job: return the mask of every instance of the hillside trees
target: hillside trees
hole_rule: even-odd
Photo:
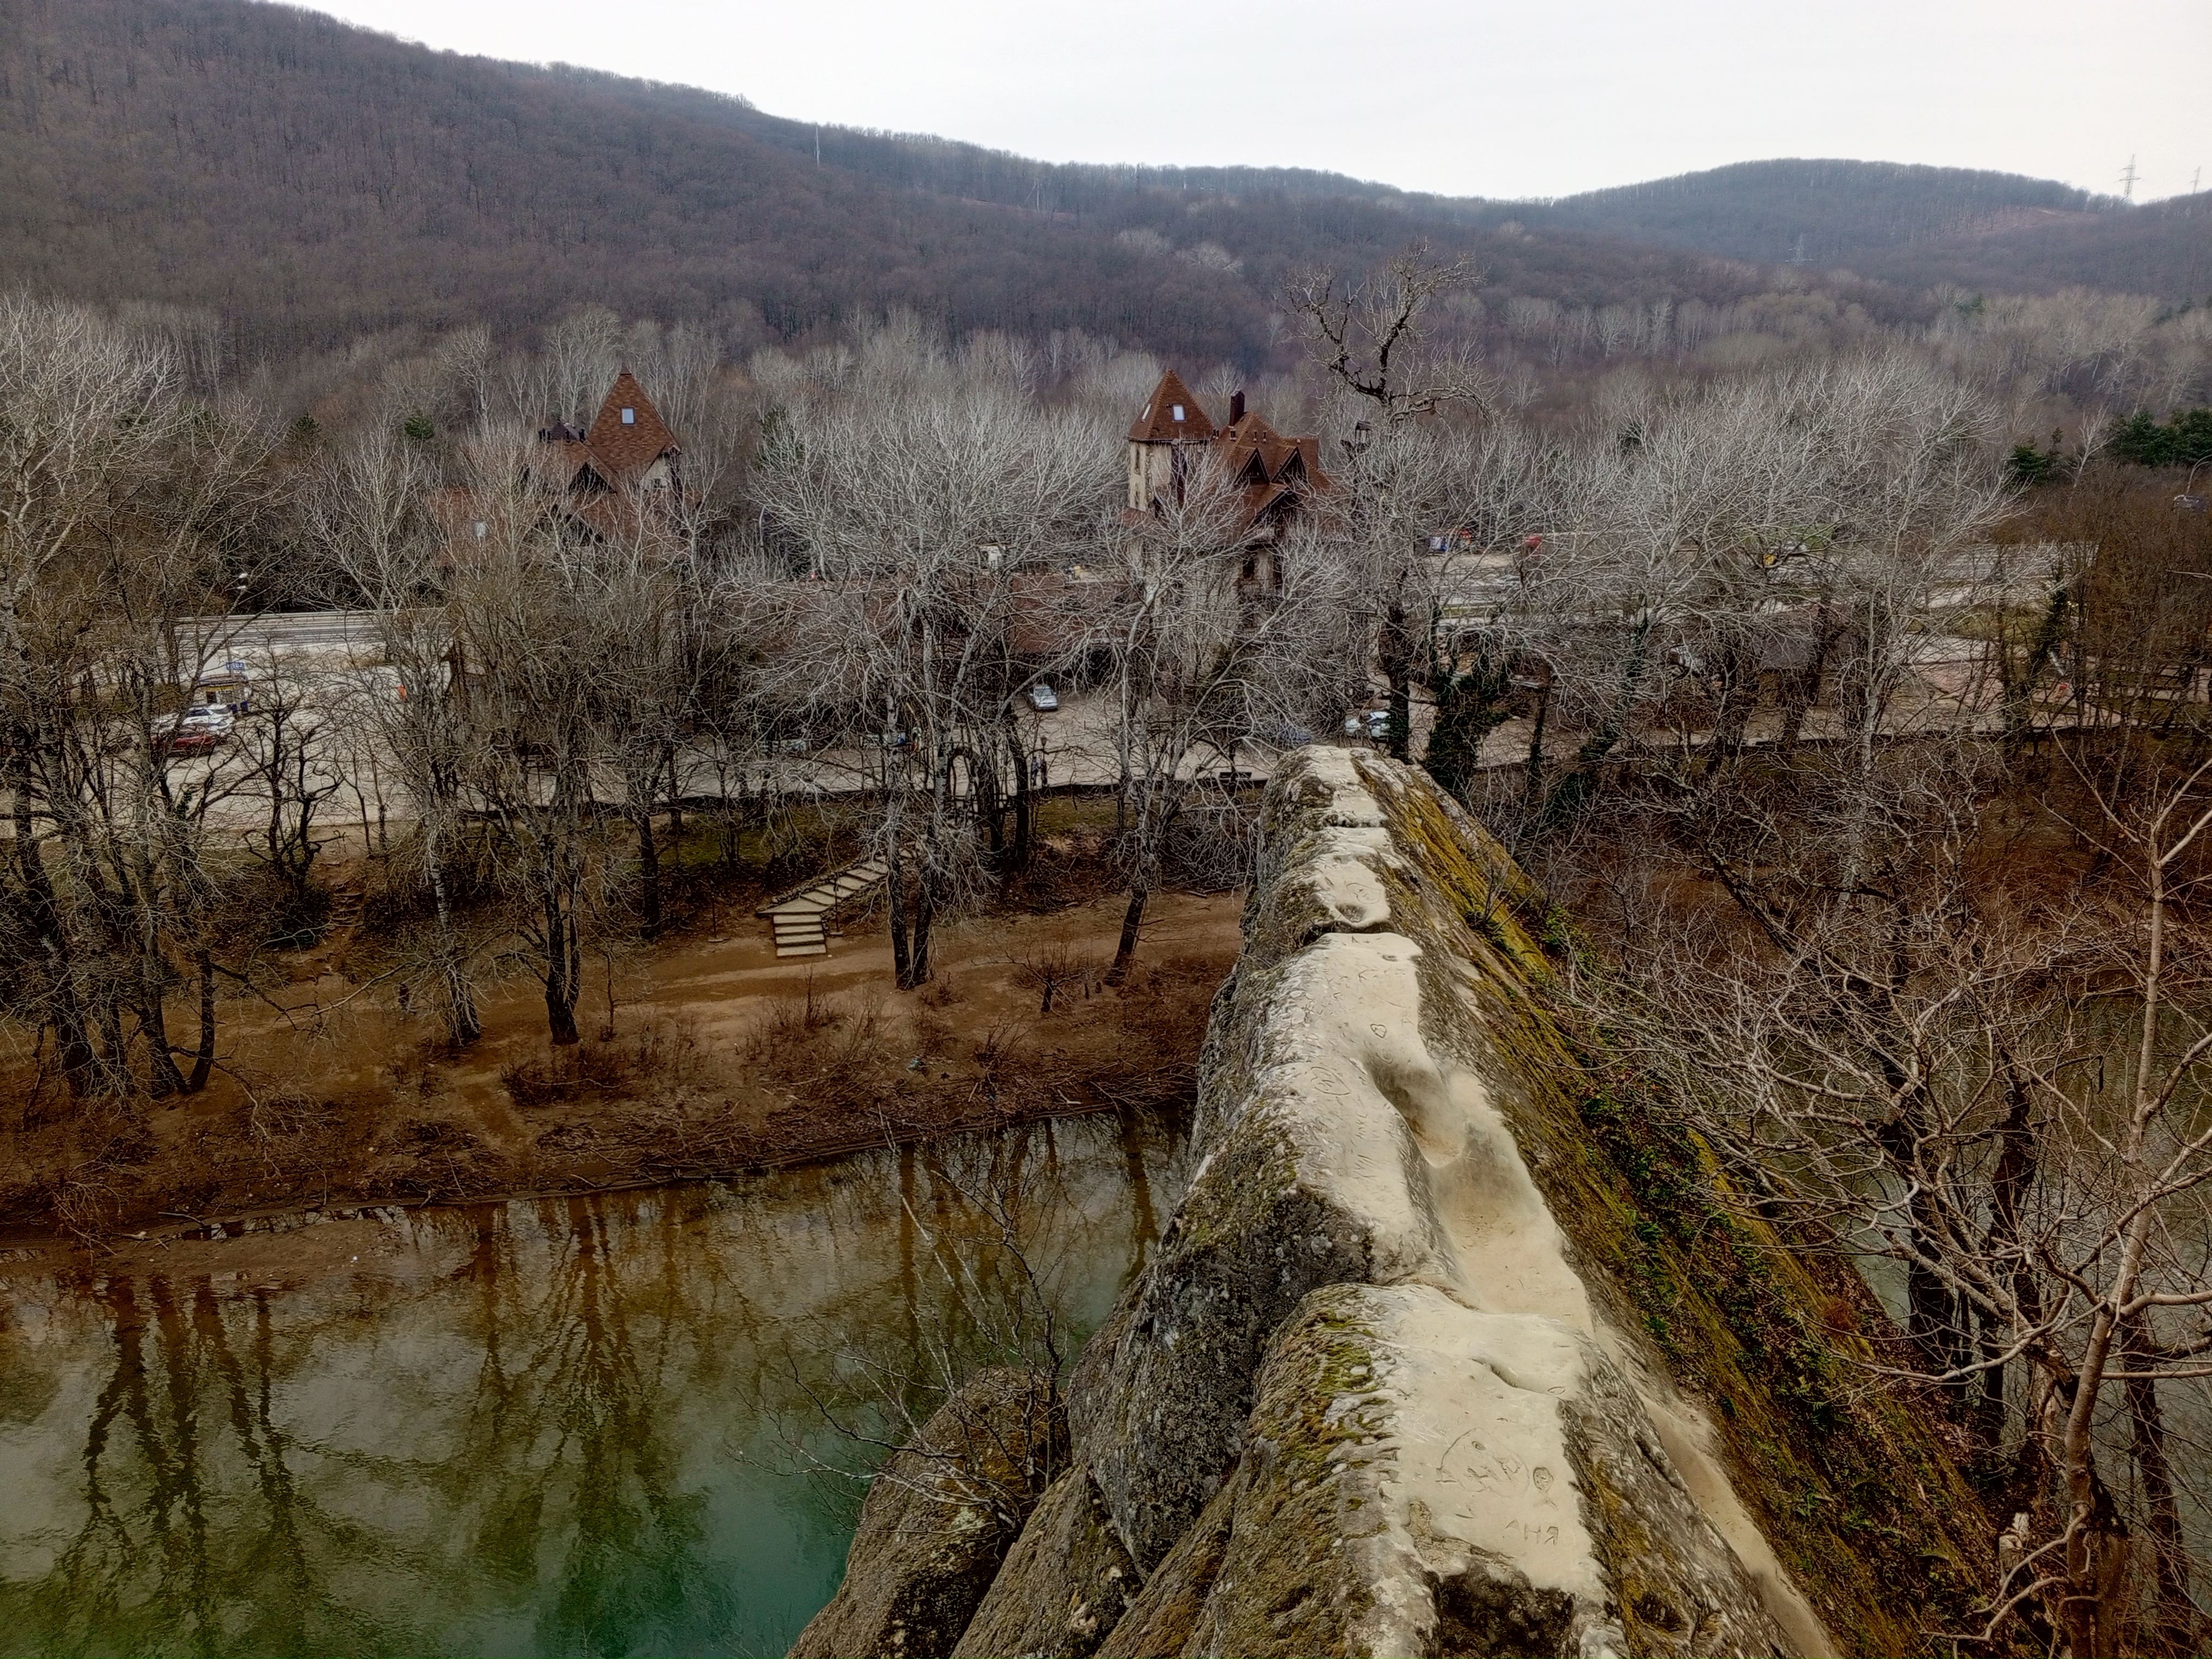
[[[2072,884],[2024,879],[1987,825],[2002,758],[1963,741],[1887,750],[1871,819],[1849,795],[1862,786],[1849,766],[1806,768],[1741,817],[1722,880],[1753,925],[1732,930],[1723,913],[1655,915],[1623,953],[1623,976],[1596,994],[1621,1058],[1650,1068],[1772,1215],[1884,1267],[1907,1342],[1876,1363],[1923,1381],[1973,1442],[2006,1515],[2017,1515],[1974,1640],[2015,1640],[2020,1619],[2069,1654],[2194,1653],[2202,1644],[2189,1589],[2203,1555],[2181,1519],[2203,1494],[2191,1432],[2203,1409],[2211,1288],[2201,1260],[2212,1170],[2203,1115],[2208,1002],[2199,969],[2206,773],[2157,744],[2115,750],[2105,735],[2069,738],[2051,805],[2063,803],[2095,859]]]
[[[1869,1261],[1905,1340],[1875,1363],[1918,1378],[1972,1441],[2006,1514],[2014,1514],[1977,1640],[2033,1639],[2072,1653],[2196,1651],[2195,1459],[2182,1451],[2201,1407],[2203,988],[2191,964],[2203,860],[2201,708],[2193,688],[2204,599],[2170,573],[2197,566],[2198,520],[2106,468],[2048,489],[1994,554],[1981,542],[2002,507],[1989,422],[1972,389],[1911,360],[1889,357],[1761,377],[1647,406],[1627,442],[1584,453],[1571,530],[1507,624],[1592,710],[1577,724],[1611,745],[1613,796],[1583,839],[1553,841],[1546,874],[1604,941],[1602,971],[1576,963],[1622,1079],[1639,1071],[1715,1148],[1760,1207]],[[1640,623],[1650,643],[1645,690],[1621,696],[1613,664]],[[1960,637],[1984,613],[2033,640],[2024,669],[2010,632],[1982,648]],[[2036,675],[2075,682],[2063,710],[2038,697]],[[1540,793],[1545,804],[1565,800],[1573,771]],[[1820,744],[1800,744],[1817,698]]]
[[[1346,568],[1317,538],[1296,531],[1269,550],[1275,580],[1255,580],[1248,550],[1249,531],[1241,489],[1211,455],[1187,471],[1178,497],[1141,522],[1106,531],[1103,579],[1066,596],[1081,623],[1074,653],[1109,661],[1105,691],[1112,699],[1121,833],[1118,856],[1128,896],[1109,982],[1119,983],[1127,975],[1170,838],[1197,804],[1225,810],[1235,792],[1241,746],[1285,744],[1289,729],[1337,719],[1345,696],[1342,618],[1351,596]],[[1364,650],[1355,666],[1364,678]]]
[[[893,951],[902,988],[927,981],[933,923],[973,900],[985,880],[976,812],[1000,797],[1010,766],[1015,790],[1026,787],[1015,698],[1042,662],[1016,637],[1048,579],[1086,549],[1118,482],[1109,438],[1079,412],[1039,409],[1006,362],[977,349],[956,361],[925,333],[898,325],[871,337],[830,383],[790,381],[787,440],[763,459],[753,486],[765,511],[804,547],[812,578],[789,591],[785,629],[793,646],[779,666],[782,698],[817,741],[833,734],[867,753],[872,846],[887,865]]]
[[[249,426],[180,398],[175,362],[161,343],[79,308],[0,298],[0,752],[14,830],[0,908],[4,908],[12,1012],[48,1036],[70,1095],[170,1094],[204,1085],[216,1057],[216,927],[224,884],[205,856],[205,818],[218,783],[195,766],[173,767],[170,746],[182,694],[223,641],[234,586],[226,541],[252,519],[264,447]],[[196,1046],[181,1051],[170,1037],[165,999],[178,981],[198,985],[201,1024]],[[193,1060],[189,1077],[176,1064],[180,1051]]]
[[[2112,452],[2120,458],[2142,465],[2194,468],[2212,459],[2212,409],[2200,408],[2178,412],[2163,425],[2141,410],[2119,425],[2110,440]]]
[[[2179,410],[2212,397],[2212,314],[2200,306],[2175,309],[2138,294],[2116,294],[2070,286],[2049,294],[1957,296],[1937,314],[1929,343],[1936,359],[1976,384],[2000,410],[2010,431],[2036,439],[2043,433],[2033,422],[2072,409],[2079,412],[2085,453],[2094,450],[2089,431],[2115,410],[2155,408]],[[2145,414],[2129,431],[2143,434],[2160,465],[2183,464],[2153,434],[2169,431]]]

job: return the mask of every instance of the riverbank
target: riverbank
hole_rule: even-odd
[[[224,1064],[205,1091],[178,1101],[82,1110],[41,1124],[20,1113],[0,1130],[0,1252],[158,1253],[189,1239],[282,1237],[294,1249],[369,1210],[617,1190],[807,1164],[862,1150],[1097,1111],[1175,1110],[1188,1100],[1208,1003],[1237,951],[1238,896],[1169,894],[1156,899],[1137,969],[1120,988],[1102,982],[1120,921],[1120,900],[1105,896],[1044,915],[998,915],[939,930],[937,979],[917,994],[893,994],[888,939],[880,933],[838,940],[828,958],[776,959],[763,931],[695,934],[603,956],[590,966],[585,1039],[571,1049],[550,1047],[534,987],[510,980],[484,999],[484,1036],[465,1050],[451,1050],[420,1013],[352,989],[337,965],[307,961],[290,994],[230,1018]]]
[[[0,1272],[0,1605],[15,1653],[781,1653],[836,1584],[862,1483],[880,1452],[846,1428],[884,1422],[879,1379],[927,1401],[973,1367],[1005,1362],[1048,1315],[1060,1341],[1080,1342],[1136,1267],[1182,1188],[1182,1137],[1146,1115],[1093,1115],[732,1180],[531,1202],[444,1205],[232,1239],[125,1247],[123,1255]]]

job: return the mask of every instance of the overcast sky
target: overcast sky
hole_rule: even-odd
[[[2119,193],[2121,168],[2136,157],[2137,201],[2188,191],[2197,168],[2212,169],[2212,0],[1281,0],[1176,6],[986,0],[326,0],[314,9],[438,47],[532,62],[558,61],[740,94],[779,116],[943,135],[1054,161],[1309,166],[1440,193],[1510,198],[1558,195],[1757,158],[1832,156],[1997,168]]]

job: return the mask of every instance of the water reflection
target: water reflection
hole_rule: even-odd
[[[872,1379],[927,1377],[944,1362],[997,1357],[1026,1269],[1073,1341],[1103,1316],[1179,1182],[1179,1139],[1164,1128],[1094,1118],[734,1185],[483,1207],[416,1218],[393,1257],[278,1290],[221,1275],[17,1281],[0,1316],[0,1647],[18,1654],[778,1653],[835,1586],[858,1496],[805,1469],[867,1455],[823,1425],[818,1403],[865,1413]],[[1006,1224],[1019,1235],[1021,1260],[986,1245]]]

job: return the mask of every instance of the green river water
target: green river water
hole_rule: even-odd
[[[730,1183],[423,1212],[380,1231],[380,1249],[332,1271],[18,1275],[0,1283],[0,1652],[12,1655],[779,1654],[836,1584],[871,1453],[853,1431],[883,1431],[886,1393],[1006,1352],[1024,1267],[1037,1277],[1066,1353],[1104,1315],[1179,1188],[1181,1139],[1170,1128],[1094,1117]]]

